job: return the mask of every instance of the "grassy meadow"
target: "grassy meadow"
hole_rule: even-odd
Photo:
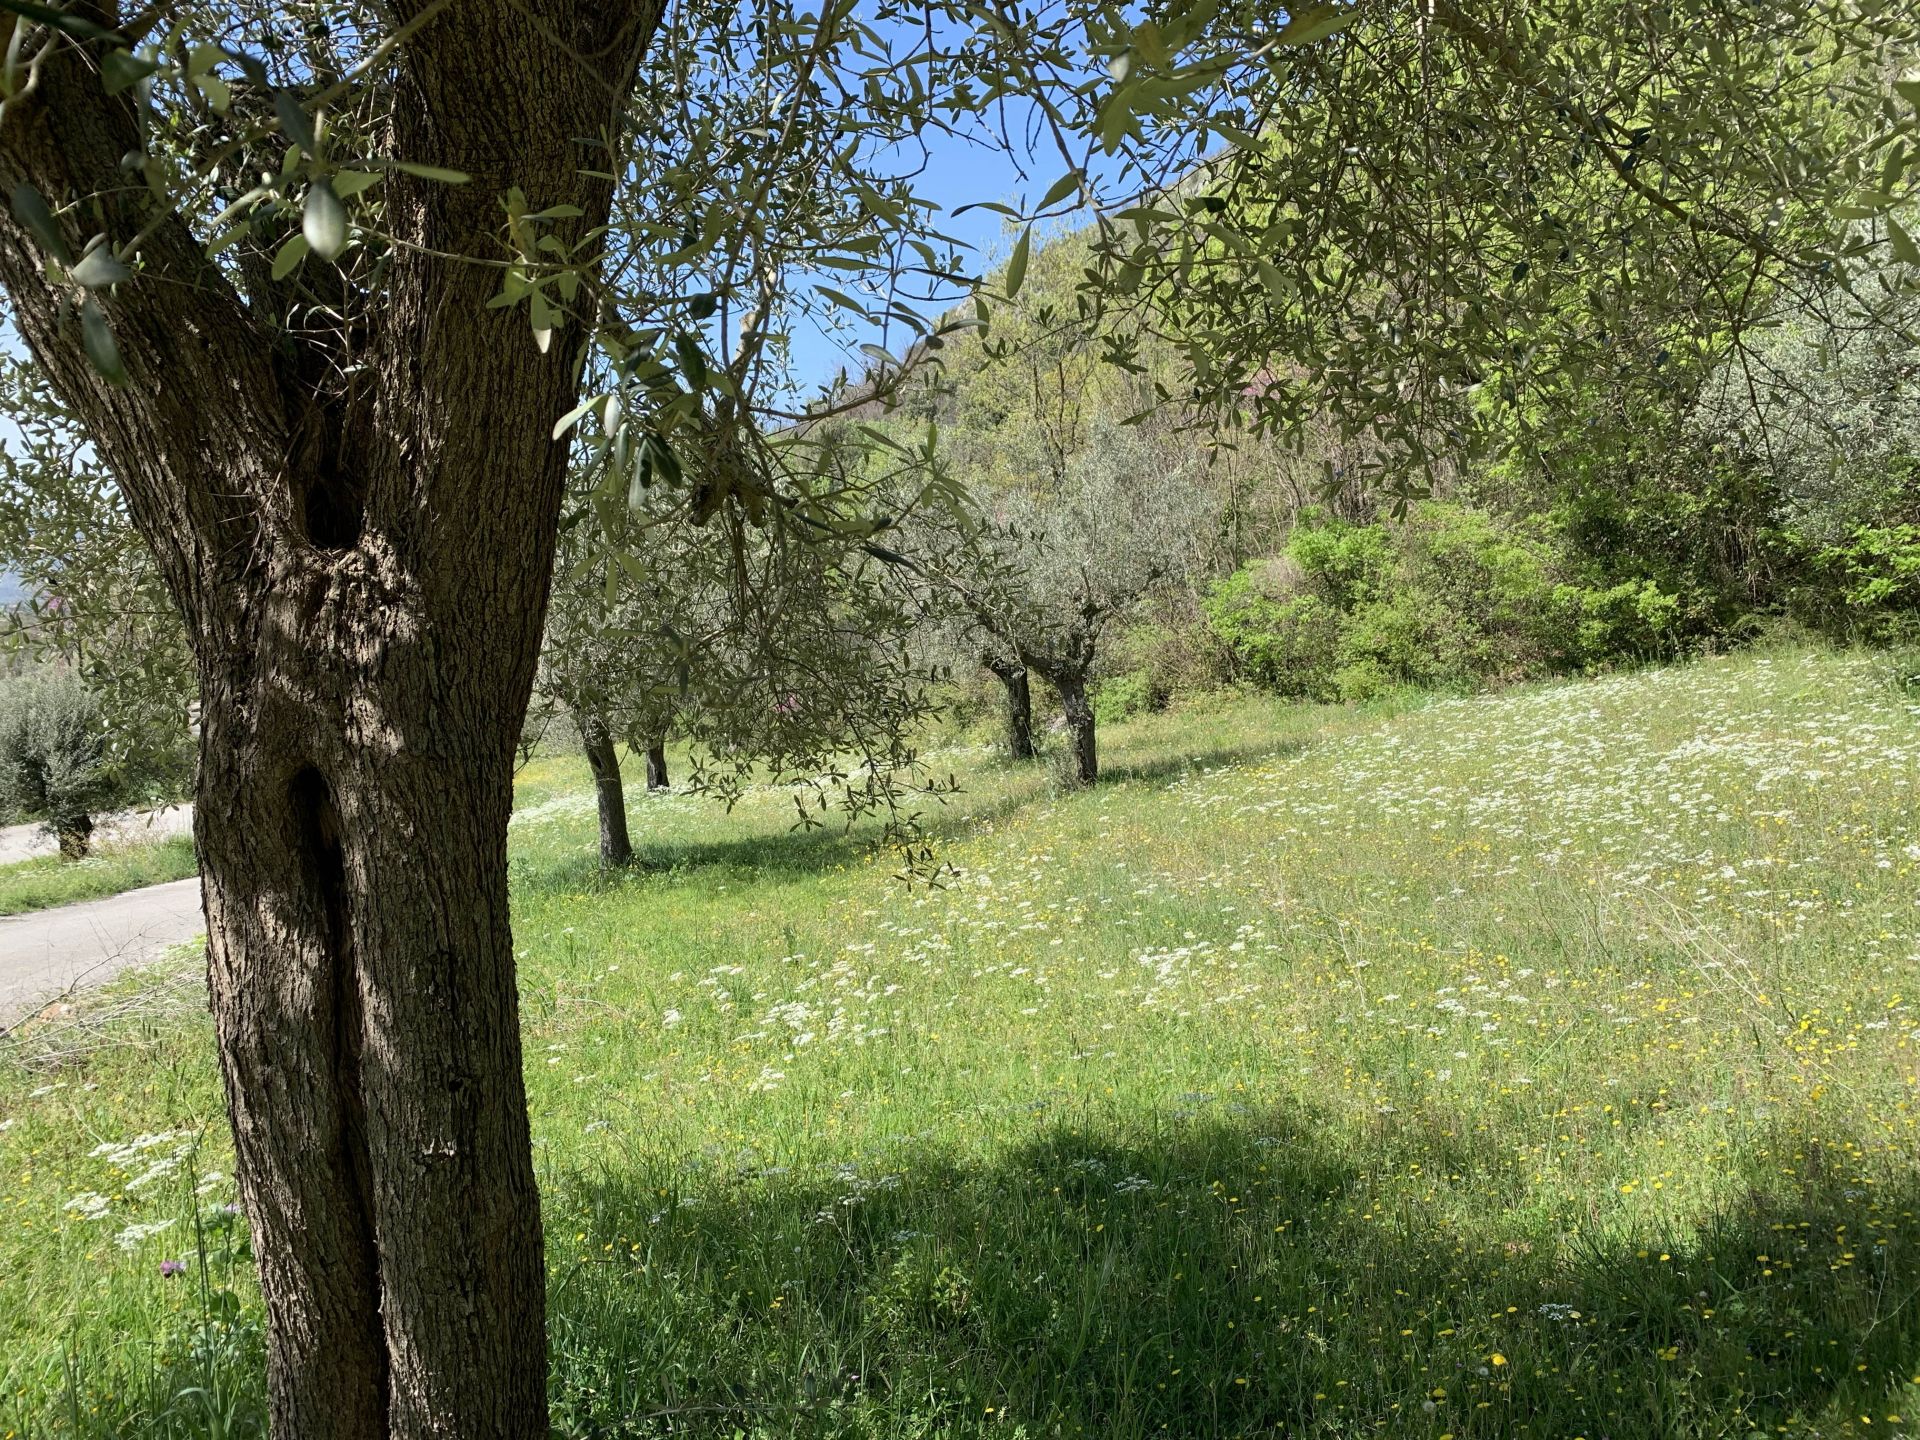
[[[730,816],[686,794],[630,795],[639,868],[601,875],[583,763],[547,758],[524,773],[511,846],[530,1098],[548,1234],[555,1429],[571,1437],[1090,1436],[1734,1437],[1900,1434],[1920,1427],[1920,709],[1866,656],[1794,649],[1379,713],[1239,701],[1132,721],[1104,734],[1109,781],[1088,794],[1056,792],[1043,765],[1007,768],[984,745],[945,752],[966,793],[934,818],[948,882],[909,890],[858,838],[789,832],[790,796],[761,789]],[[177,984],[146,1010],[89,1028],[35,1027],[0,1051],[0,1436],[235,1436],[261,1433],[261,1332],[204,1010]]]

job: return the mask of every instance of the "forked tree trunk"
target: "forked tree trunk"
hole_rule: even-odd
[[[655,740],[646,751],[646,781],[648,790],[657,790],[669,788],[670,784],[666,757],[664,740]]]
[[[1098,774],[1095,716],[1088,697],[1084,672],[1057,670],[1048,678],[1060,695],[1070,748],[1070,771],[1076,783],[1083,786],[1095,784]]]
[[[1017,662],[1002,661],[990,658],[983,663],[1001,682],[1005,690],[1005,742],[1009,758],[1016,761],[1031,760],[1036,754],[1032,734],[1032,713],[1030,679],[1027,668]]]
[[[527,1436],[545,1428],[544,1271],[539,1207],[530,1155],[504,865],[516,688],[470,686],[446,697],[420,672],[354,690],[381,725],[360,736],[313,724],[306,709],[263,695],[262,674],[211,664],[203,669],[203,739],[195,823],[209,933],[210,986],[241,1179],[269,1317],[269,1384],[274,1433],[304,1440],[369,1440],[386,1435]],[[303,680],[308,693],[334,688],[331,663],[288,677],[282,651],[271,681]],[[344,614],[349,650],[378,648],[383,625]]]
[[[564,246],[581,245],[608,216],[612,183],[590,138],[614,132],[659,4],[595,5],[583,0],[466,0],[431,13],[400,0],[382,14],[424,21],[390,57],[393,156],[465,171],[465,186],[385,172],[381,214],[396,243],[343,343],[281,320],[308,303],[267,273],[267,251],[238,246],[246,299],[179,215],[157,214],[122,162],[145,137],[133,93],[104,94],[97,45],[32,38],[37,83],[8,102],[0,130],[0,167],[47,198],[73,254],[100,228],[117,246],[139,239],[138,276],[94,296],[117,343],[127,380],[108,385],[84,359],[73,298],[15,204],[0,213],[0,271],[19,333],[116,478],[183,617],[200,673],[201,728],[195,828],[207,922],[210,993],[237,1159],[266,1308],[270,1426],[280,1440],[528,1440],[546,1433],[544,1258],[527,1119],[505,868],[513,757],[540,641],[567,457],[551,426],[575,401],[582,334],[567,321],[537,348],[524,312],[489,307],[499,272],[460,257],[497,257],[509,187],[537,206],[576,206],[555,228]],[[332,296],[350,289],[314,255],[307,278]],[[74,7],[111,25],[112,7]]]
[[[602,864],[621,868],[631,863],[632,856],[621,771],[616,747],[606,724],[598,715],[589,713],[581,717],[580,726],[585,754],[595,785],[599,827],[599,850]]]

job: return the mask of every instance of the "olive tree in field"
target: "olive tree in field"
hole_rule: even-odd
[[[1008,758],[1017,761],[1033,759],[1037,753],[1033,738],[1031,683],[1028,669],[1016,650],[1005,645],[989,633],[982,631],[977,655],[978,663],[992,674],[1004,689],[1004,741]]]
[[[1890,314],[1842,292],[1824,296],[1822,305],[1788,317],[1710,375],[1690,420],[1695,432],[1729,456],[1765,469],[1779,490],[1782,521],[1817,543],[1836,544],[1867,526],[1920,523],[1920,291],[1898,296]],[[1881,272],[1874,279],[1895,283],[1902,277]]]
[[[1031,679],[1024,663],[1006,641],[982,628],[958,589],[942,582],[941,565],[969,564],[960,558],[968,532],[979,524],[962,513],[913,518],[891,539],[908,546],[908,557],[922,583],[916,586],[916,622],[909,640],[929,672],[955,677],[980,669],[993,676],[1001,690],[1001,730],[1005,758],[1017,762],[1035,759],[1038,753],[1034,740]],[[975,579],[985,579],[984,570]]]
[[[1099,777],[1096,726],[1090,690],[1104,635],[1155,587],[1193,579],[1219,517],[1201,442],[1176,432],[1157,435],[1135,427],[1098,426],[1057,471],[1019,488],[974,490],[972,515],[929,514],[919,523],[916,551],[933,592],[961,613],[988,668],[1009,670],[1023,686],[1027,672],[1044,679],[1060,699],[1070,750],[1070,772],[1077,784],[1091,784]]]
[[[129,523],[123,496],[88,450],[85,434],[46,389],[44,377],[29,363],[0,357],[0,412],[11,418],[16,433],[0,447],[0,566],[18,576],[29,592],[25,603],[0,613],[0,643],[29,665],[71,669],[100,710],[97,739],[100,761],[116,801],[176,798],[192,780],[194,669],[179,620],[147,547]]]
[[[538,686],[560,700],[576,718],[596,788],[602,863],[622,866],[632,859],[618,746],[647,755],[649,789],[665,785],[663,744],[670,733],[690,742],[688,788],[731,804],[749,782],[793,784],[802,823],[819,824],[836,800],[849,821],[876,810],[885,812],[895,839],[910,844],[912,825],[901,803],[907,794],[935,794],[947,787],[923,772],[913,734],[932,715],[935,668],[908,642],[921,616],[901,569],[870,554],[864,543],[871,527],[855,512],[827,522],[843,505],[815,511],[812,525],[800,525],[784,508],[757,529],[730,515],[706,527],[635,524],[632,514],[607,513],[606,526],[623,540],[622,561],[611,576],[591,566],[592,546],[574,543],[575,526],[563,542]]]
[[[525,317],[488,303],[499,291],[506,193],[561,211],[547,232],[577,246],[608,220],[614,182],[587,172],[615,131],[658,7],[468,4],[189,14],[179,37],[202,45],[169,105],[153,94],[158,62],[110,35],[114,12],[87,6],[59,25],[6,15],[10,60],[0,151],[12,210],[0,223],[0,276],[35,362],[113,474],[183,621],[198,671],[202,728],[196,813],[213,1001],[242,1184],[270,1320],[270,1388],[275,1427],[289,1435],[538,1434],[545,1417],[543,1261],[524,1095],[503,862],[513,743],[534,669],[566,456],[551,427],[573,402],[582,326],[557,314],[544,347],[530,342]],[[348,249],[347,199],[377,179],[381,242]],[[325,81],[353,143],[329,150],[314,75]],[[293,243],[319,255],[304,273],[274,258]]]
[[[761,463],[757,436],[787,392],[762,383],[799,306],[844,313],[864,337],[918,327],[906,300],[957,266],[907,181],[932,130],[969,125],[988,139],[1011,98],[1070,150],[1037,206],[1099,203],[1100,251],[1085,296],[1122,295],[1163,316],[1199,394],[1234,409],[1252,390],[1269,425],[1304,407],[1254,379],[1299,359],[1352,420],[1424,440],[1473,388],[1608,353],[1603,329],[1533,345],[1534,292],[1575,256],[1573,284],[1662,283],[1677,255],[1737,307],[1748,256],[1773,286],[1820,246],[1799,241],[1808,212],[1841,205],[1875,223],[1907,192],[1913,97],[1869,64],[1903,32],[1899,6],[1501,3],[1482,16],[1416,0],[1129,15],[1071,5],[1018,14],[942,0],[857,17],[851,5],[726,7],[647,0],[311,0],[141,7],[0,0],[0,278],[32,360],[114,479],[186,629],[202,706],[196,813],[215,1028],[265,1306],[272,1424],[286,1437],[537,1436],[545,1427],[544,1275],[508,926],[505,845],[513,758],[539,651],[575,423],[596,412],[595,495],[632,513],[657,482],[687,521],[762,520],[784,497],[805,524],[812,492]],[[1079,595],[1090,616],[1042,606],[1027,646],[1066,667],[1131,581],[1066,566],[1036,594]],[[1160,204],[1107,204],[1225,139],[1228,160]],[[1540,214],[1523,179],[1538,167],[1577,171],[1597,202],[1572,215]],[[1053,521],[1035,569],[1074,553],[1080,522]],[[622,565],[618,527],[603,526],[604,576]],[[1029,244],[1022,236],[1004,282],[1017,291]]]
[[[106,725],[99,702],[72,671],[60,671],[0,682],[0,807],[39,822],[57,839],[62,859],[77,860],[86,857],[94,828],[93,815],[116,797],[117,787],[106,757]]]

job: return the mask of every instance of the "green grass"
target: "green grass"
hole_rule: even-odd
[[[72,863],[51,855],[0,866],[0,915],[13,915],[116,894],[136,888],[191,877],[198,872],[193,842],[188,835],[174,835],[148,843],[132,843],[100,848],[83,860]]]
[[[545,760],[526,773],[511,846],[531,1102],[547,1218],[555,1427],[568,1436],[1590,1436],[1898,1435],[1920,1421],[1920,1181],[1914,1124],[1920,1040],[1920,711],[1865,657],[1794,650],[1378,715],[1254,704],[1137,720],[1106,737],[1113,782],[1076,796],[973,750],[952,756],[969,793],[939,819],[950,883],[910,892],[856,842],[786,832],[787,796],[757,791],[730,817],[682,795],[634,796],[635,873],[598,874],[582,767]],[[207,1022],[190,1013],[17,1041],[0,1082],[0,1435],[257,1433],[261,1337],[241,1226],[219,1208],[232,1194]]]

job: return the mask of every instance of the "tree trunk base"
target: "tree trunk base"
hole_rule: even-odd
[[[81,816],[76,819],[64,820],[57,825],[56,833],[60,855],[63,861],[80,861],[89,854],[94,826],[91,816]]]
[[[603,865],[623,868],[631,862],[632,856],[624,798],[624,789],[617,752],[607,725],[595,715],[586,715],[580,719],[580,730],[586,756],[595,784],[599,823],[600,855]]]
[[[1009,759],[1016,761],[1032,760],[1038,754],[1033,741],[1031,691],[1028,670],[1023,664],[988,659],[985,666],[1001,681],[1005,689],[1005,743]]]
[[[1098,767],[1095,717],[1086,692],[1084,679],[1076,676],[1055,678],[1054,685],[1060,694],[1070,748],[1069,774],[1074,784],[1084,787],[1097,783]]]

